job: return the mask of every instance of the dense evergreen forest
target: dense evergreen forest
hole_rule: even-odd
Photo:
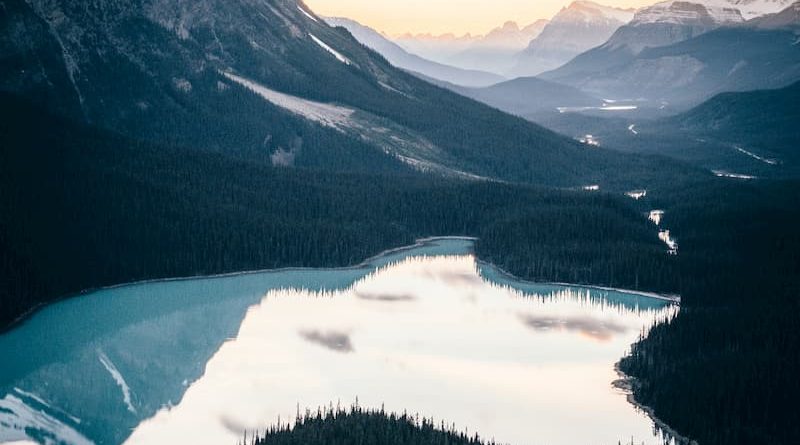
[[[278,424],[261,433],[254,433],[252,437],[244,439],[244,445],[314,445],[318,444],[333,445],[480,445],[487,444],[494,445],[495,441],[484,441],[477,435],[470,435],[442,422],[438,424],[433,420],[407,414],[386,413],[383,409],[374,411],[363,409],[356,405],[348,409],[329,407],[312,412],[308,411],[298,415],[295,423]]]
[[[800,355],[800,232],[796,229],[800,216],[800,182],[759,182],[739,184],[723,181],[701,188],[672,190],[673,204],[664,221],[682,237],[679,261],[683,299],[680,314],[673,320],[652,330],[647,338],[634,346],[631,356],[621,362],[623,371],[637,378],[635,393],[637,400],[654,408],[657,416],[672,427],[702,444],[747,444],[752,443],[793,444],[800,435],[800,411],[796,408],[800,395]]]
[[[352,173],[331,174],[313,170],[275,168],[266,160],[261,164],[218,153],[152,145],[63,120],[9,96],[4,96],[0,119],[0,271],[3,284],[0,320],[5,325],[39,303],[89,288],[151,278],[185,276],[291,266],[342,266],[357,263],[387,248],[410,244],[418,237],[438,235],[468,235],[482,238],[478,250],[511,270],[542,280],[569,281],[673,291],[674,259],[667,256],[653,224],[648,223],[632,200],[599,193],[557,190],[488,182],[456,182],[407,172],[389,176]],[[516,246],[507,257],[500,255],[511,246]]]

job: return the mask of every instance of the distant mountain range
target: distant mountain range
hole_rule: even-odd
[[[616,30],[630,21],[634,15],[634,10],[608,7],[589,1],[574,1],[554,16],[537,38],[533,39],[524,51],[517,55],[514,67],[507,73],[509,77],[532,76],[559,67],[581,53],[604,43]]]
[[[544,79],[567,84],[599,96],[610,98],[644,98],[657,103],[670,102],[679,107],[698,103],[720,92],[782,87],[800,78],[800,48],[798,42],[798,2],[779,12],[756,17],[745,22],[739,9],[684,2],[665,2],[640,10],[630,24],[619,29],[605,44],[582,54],[563,66],[540,76]],[[755,9],[760,3],[753,2],[745,15],[750,16],[768,8]],[[768,2],[768,7],[774,7],[776,3]]]
[[[340,26],[346,28],[359,42],[376,51],[397,67],[433,78],[464,86],[475,87],[487,86],[506,80],[502,76],[484,71],[459,68],[435,62],[410,53],[375,30],[348,18],[325,18],[326,22],[333,26]]]
[[[393,38],[395,42],[410,52],[442,63],[467,69],[478,69],[492,72],[499,75],[503,75],[513,67],[516,55],[528,46],[529,42],[536,38],[548,24],[548,20],[541,19],[533,23],[520,27],[515,21],[509,21],[491,31],[485,35],[474,35],[468,34],[459,37],[452,34],[446,34],[437,36],[429,34],[406,34]]]

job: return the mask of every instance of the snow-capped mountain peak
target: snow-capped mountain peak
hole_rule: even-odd
[[[615,21],[623,24],[630,22],[634,15],[634,9],[623,9],[606,6],[587,0],[578,0],[565,7],[557,14],[552,18],[553,22],[606,22]]]
[[[740,11],[725,0],[706,0],[692,2],[681,0],[667,0],[638,10],[631,24],[635,26],[645,24],[657,23],[680,24],[692,24],[697,23],[716,24],[735,23],[745,21]]]
[[[727,3],[740,10],[743,17],[747,20],[768,14],[777,13],[784,10],[798,0],[727,0]]]
[[[635,25],[651,23],[667,23],[676,24],[713,23],[719,25],[740,22],[765,15],[780,12],[797,0],[667,0],[638,10],[631,24]]]

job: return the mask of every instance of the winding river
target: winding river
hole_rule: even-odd
[[[611,385],[618,377],[613,366],[647,327],[679,310],[672,302],[648,296],[611,290],[520,282],[475,259],[469,239],[436,239],[377,257],[357,267],[340,269],[290,269],[205,278],[139,283],[101,290],[48,306],[0,339],[0,442],[59,444],[145,444],[178,443],[234,445],[246,431],[294,418],[296,411],[357,401],[361,406],[416,413],[512,445],[571,444],[663,443],[651,420],[627,401],[625,393]]]

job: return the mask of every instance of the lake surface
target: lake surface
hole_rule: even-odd
[[[14,330],[0,336],[0,442],[92,444],[235,444],[248,431],[293,418],[298,409],[353,403],[392,411],[418,413],[511,445],[573,444],[661,443],[649,418],[627,402],[625,394],[611,385],[618,377],[613,367],[647,326],[678,311],[670,302],[631,293],[568,286],[533,284],[514,280],[492,267],[476,263],[469,240],[441,239],[372,259],[362,266],[345,269],[271,271],[212,278],[143,283],[102,290],[49,306]]]

